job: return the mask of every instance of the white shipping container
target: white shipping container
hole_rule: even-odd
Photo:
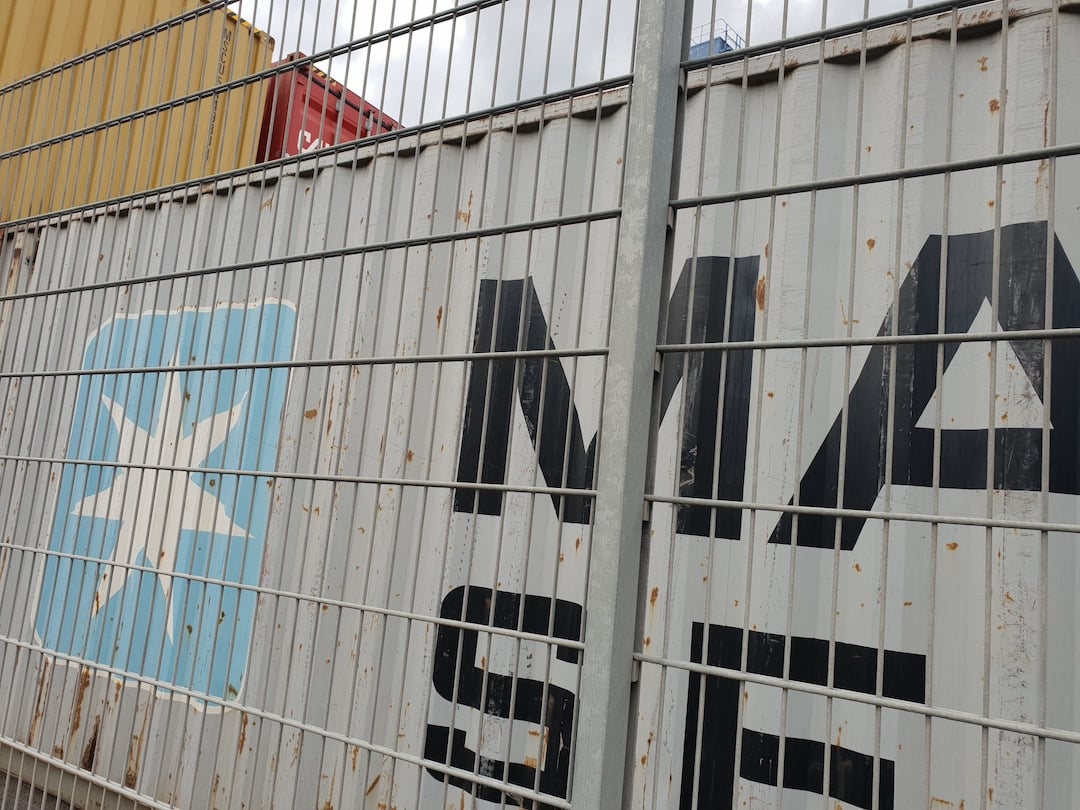
[[[129,795],[187,807],[454,807],[469,796],[473,770],[490,779],[481,799],[500,797],[501,762],[514,762],[511,784],[565,798],[589,544],[587,499],[571,496],[561,521],[549,490],[590,488],[586,481],[552,479],[560,401],[571,393],[585,443],[597,430],[626,125],[626,92],[591,95],[348,151],[333,169],[328,158],[192,196],[50,223],[29,236],[5,312],[3,354],[5,563],[0,569],[0,681],[16,690],[0,711],[0,728],[24,780],[46,772],[19,752],[40,751],[71,771],[101,776]],[[484,460],[459,454],[464,430],[483,428],[486,368],[502,390],[490,406],[509,420],[484,436]],[[526,358],[469,362],[473,352],[513,351],[524,315]],[[456,482],[488,482],[475,499]],[[565,392],[540,379],[558,370]],[[8,239],[2,261],[14,262],[15,240]],[[556,398],[540,406],[540,386]],[[548,346],[572,350],[561,361]]]
[[[638,327],[611,321],[631,92],[621,88],[363,145],[175,196],[48,222],[0,241],[7,286],[0,311],[0,687],[0,769],[63,792],[77,804],[103,805],[88,783],[152,807],[482,808],[571,806],[582,656],[589,656],[587,591],[608,348]],[[644,540],[626,802],[643,808],[1072,808],[1080,759],[1077,617],[1080,429],[1078,332],[1051,339],[1047,329],[1080,329],[1080,163],[1075,84],[1080,73],[1080,17],[1040,2],[977,6],[694,69],[687,78],[656,391]]]
[[[654,474],[632,795],[649,807],[849,808],[1076,807],[1078,786],[1077,525],[1080,521],[1076,388],[1080,373],[1073,340],[1005,339],[942,343],[932,335],[1075,328],[1080,322],[1080,159],[1004,158],[1078,142],[1080,118],[1074,99],[1080,18],[1035,3],[1011,6],[1004,32],[999,5],[978,6],[694,71],[688,81],[670,297],[690,296],[698,309],[690,319],[671,318],[661,345],[754,341],[755,349],[705,355],[667,350],[664,364],[688,363],[682,383],[664,381]],[[702,664],[750,673],[746,681],[701,673]],[[963,161],[971,168],[946,173],[934,167]]]

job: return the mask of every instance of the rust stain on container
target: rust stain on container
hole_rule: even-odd
[[[955,551],[958,547],[958,542],[950,542],[946,544],[946,548],[950,551]]]
[[[854,567],[855,571],[861,573],[862,569],[861,564],[857,563],[855,563],[853,567]]]
[[[982,72],[988,72],[988,57],[984,56],[976,60],[979,65],[979,70]]]
[[[406,458],[408,462],[412,462],[414,459],[414,451],[410,449],[411,450],[408,450]]]
[[[100,716],[95,716],[94,727],[91,736],[83,750],[80,762],[80,766],[85,770],[92,770],[95,762],[100,726]]]
[[[246,742],[246,736],[249,719],[248,715],[245,713],[241,713],[241,722],[237,748],[238,753],[242,754],[244,750]]]
[[[995,98],[990,100],[988,105],[990,113],[993,114],[998,112],[1000,108],[1000,103],[998,99]]]
[[[436,324],[438,329],[441,325],[441,321],[443,316],[444,309],[442,305],[440,305],[436,313]]]
[[[655,608],[659,595],[659,586],[654,586],[651,592],[650,597],[650,607]]]
[[[307,419],[312,419],[316,417],[318,413],[318,409],[312,408],[304,411],[304,417]]]
[[[764,312],[766,296],[766,280],[763,275],[757,282],[755,290],[755,296],[758,309]],[[766,258],[768,249],[766,245]]]
[[[868,250],[872,252],[876,244],[876,239],[872,238],[868,238],[866,243]]]
[[[35,711],[28,731],[27,740],[27,745],[32,745],[37,728],[43,714],[46,695],[46,682],[49,666],[49,662],[45,659],[42,663],[42,670],[38,682],[37,696],[35,700]]]
[[[375,777],[367,787],[365,791],[365,795],[370,795],[375,789],[379,782],[381,778],[381,774],[377,774]],[[355,769],[355,763],[356,755],[354,752],[354,771]],[[360,751],[357,747],[356,752]]]
[[[71,729],[70,733],[72,737],[79,728],[81,724],[82,707],[86,691],[90,684],[91,678],[90,669],[83,666],[80,675],[74,703]]]
[[[473,201],[473,192],[470,191],[466,209],[464,210],[458,210],[456,218],[468,227],[471,221]]]

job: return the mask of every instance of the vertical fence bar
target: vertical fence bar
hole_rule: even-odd
[[[622,211],[617,253],[606,388],[602,419],[604,430],[597,466],[597,501],[591,574],[588,586],[581,701],[572,796],[576,808],[618,808],[622,803],[631,701],[632,662],[649,442],[643,438],[649,434],[659,312],[668,232],[668,216],[676,141],[681,57],[685,42],[685,0],[646,0],[640,5],[636,39]]]

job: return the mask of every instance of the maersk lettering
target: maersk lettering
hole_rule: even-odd
[[[541,680],[493,672],[477,666],[479,635],[478,631],[443,625],[439,628],[435,649],[432,680],[437,693],[452,704],[471,707],[491,716],[521,721],[543,727],[541,755],[533,763],[496,761],[480,756],[467,746],[466,731],[429,723],[426,733],[425,758],[468,771],[478,772],[554,796],[567,796],[575,700],[573,692]],[[582,606],[571,602],[546,597],[498,591],[493,596],[490,588],[459,586],[443,599],[440,617],[497,628],[514,629],[576,641],[582,637]],[[485,801],[519,803],[513,796],[492,788],[478,787],[476,796]],[[577,649],[557,646],[556,659],[577,663]],[[447,777],[448,783],[469,791],[475,787],[469,780]],[[435,779],[444,780],[443,773],[428,771]]]
[[[938,457],[940,488],[1042,490],[1042,429],[1031,424],[957,430],[927,422],[938,381],[938,351],[945,374],[960,346],[929,341],[873,347],[848,394],[845,419],[838,414],[797,486],[800,506],[870,510],[884,484],[888,430],[892,435],[891,480],[895,484],[929,488]],[[658,401],[661,420],[682,387],[678,492],[682,497],[739,501],[744,495],[754,349],[693,350],[700,343],[750,341],[755,337],[757,258],[705,257],[686,262],[672,289],[662,342],[689,348],[664,354]],[[877,334],[910,336],[971,331],[988,310],[994,312],[1003,331],[1080,327],[1080,281],[1046,223],[1024,223],[989,232],[927,239]],[[828,774],[829,796],[857,807],[894,807],[895,762],[880,758],[876,781],[874,756],[820,740],[784,737],[784,769],[778,774],[781,737],[738,725],[740,681],[694,674],[689,682],[681,797],[682,807],[727,805],[739,779],[821,794]],[[558,357],[476,359],[469,370],[454,511],[482,516],[501,515],[504,495],[469,484],[506,484],[512,420],[519,405],[545,482],[550,488],[587,490],[594,486],[597,437],[585,437],[564,368]],[[477,633],[444,626],[438,633],[433,677],[436,692],[450,704],[545,726],[545,752],[538,763],[489,761],[468,747],[464,730],[429,724],[425,752],[430,759],[565,798],[576,695],[555,685],[477,668]],[[789,679],[874,694],[880,665],[884,696],[921,703],[925,700],[926,658],[920,654],[835,643],[820,638],[783,636],[694,622],[689,660],[738,670],[744,642],[748,647],[747,671],[778,677],[789,642]],[[1080,338],[1059,338],[1046,359],[1043,340],[1004,340],[998,351],[1011,350],[1036,397],[1050,409],[1049,492],[1080,494],[1080,392],[1062,382],[1080,377]],[[473,346],[478,353],[556,349],[531,278],[510,281],[480,281]],[[583,608],[572,603],[463,585],[445,597],[443,617],[576,639],[582,634]],[[799,517],[797,543],[807,548],[853,550],[866,519],[846,517],[838,528],[833,517],[805,513]],[[677,534],[739,541],[742,510],[682,506],[676,511]],[[589,523],[592,505],[589,495],[555,495],[551,505],[565,523]],[[770,543],[792,543],[792,516],[783,515],[771,533]],[[838,484],[843,431],[847,431],[843,495]],[[492,801],[518,801],[482,787],[476,796]],[[987,443],[994,442],[994,469],[987,474]],[[1052,320],[1047,322],[1047,294],[1053,301]],[[741,740],[742,761],[735,761],[736,740]],[[942,246],[947,247],[948,267],[941,267]],[[474,790],[467,779],[446,781]],[[1052,260],[1052,289],[1048,289],[1048,259]],[[1058,382],[1049,391],[1043,381],[1050,376]]]
[[[595,434],[586,446],[566,375],[558,357],[474,361],[470,372],[457,482],[505,483],[508,448],[515,393],[523,413],[547,486],[585,490],[593,487],[596,447]],[[680,494],[686,497],[739,500],[743,495],[752,358],[751,350],[670,353],[663,362],[660,409],[666,414],[680,380],[684,383],[686,403],[683,410]],[[668,303],[666,344],[752,340],[756,313],[754,291],[758,273],[758,258],[703,257],[685,263]],[[531,279],[505,281],[482,280],[478,297],[474,352],[554,350],[548,325]],[[679,533],[738,539],[741,523],[740,509],[716,509],[715,522],[709,508],[682,506],[678,514]],[[491,515],[501,514],[503,493],[460,486],[455,495],[455,511]],[[554,509],[566,522],[584,524],[590,519],[592,505],[590,497],[551,495]]]
[[[743,685],[736,679],[691,674],[688,692],[680,808],[728,806],[732,799],[736,775],[735,751],[738,732],[738,708]],[[822,794],[824,790],[824,768],[830,768],[830,797],[861,808],[873,808],[873,755],[814,740],[789,737],[784,740],[785,754],[782,787]],[[835,643],[832,670],[832,685],[837,688],[875,695],[879,654],[875,648],[843,643]],[[925,700],[926,656],[887,650],[883,651],[882,696],[921,703]],[[748,781],[776,786],[782,782],[778,773],[780,737],[744,728],[738,775]],[[829,640],[792,636],[788,677],[793,681],[821,685],[829,683]],[[785,636],[751,631],[748,640],[746,673],[783,677]],[[736,670],[740,669],[744,631],[738,627],[708,625],[707,664]],[[881,758],[877,808],[892,810],[894,803],[894,762]],[[697,621],[692,625],[690,661],[704,663],[705,626]],[[696,787],[697,804],[692,804]],[[699,704],[704,708],[699,718]]]
[[[843,508],[869,511],[885,482],[887,421],[893,419],[892,483],[920,487],[933,486],[935,430],[916,426],[936,391],[938,342],[874,346],[848,396]],[[1000,252],[995,256],[993,231],[948,237],[943,326],[948,334],[969,332],[978,314],[996,295],[998,323],[1003,331],[1046,328],[1047,228],[1045,221],[1004,226],[1000,232]],[[1017,491],[1042,490],[1042,429],[1001,425],[989,431],[940,429],[940,488],[982,490],[988,486],[986,463],[988,441],[994,441],[993,488]],[[1080,339],[1054,339],[1050,368],[1055,383],[1050,393],[1049,492],[1080,495],[1080,393],[1072,382],[1080,377]],[[930,236],[900,289],[896,310],[899,335],[933,335],[939,332],[942,236]],[[799,505],[833,508],[839,505],[838,484],[842,423],[839,413],[799,483]],[[1053,239],[1052,328],[1080,327],[1080,283],[1059,242]],[[1044,400],[1044,341],[1007,341],[1037,395]],[[835,517],[801,513],[798,522],[798,546],[831,548],[835,545]],[[842,518],[840,545],[845,551],[854,548],[866,519],[859,517]],[[791,514],[784,514],[771,534],[771,543],[791,543]],[[961,344],[945,343],[943,372],[947,371]],[[892,335],[893,311],[884,316],[878,335]],[[890,400],[889,379],[895,375],[895,398]],[[996,259],[998,274],[997,288],[993,282]]]

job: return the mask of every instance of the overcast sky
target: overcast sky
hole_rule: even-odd
[[[630,0],[509,0],[478,12],[474,10],[320,63],[322,69],[406,125],[453,116],[630,72],[635,11]],[[275,59],[295,51],[311,54],[461,6],[472,6],[471,0],[240,0],[234,10],[276,38]],[[710,20],[724,21],[754,45],[779,39],[785,29],[789,36],[822,28],[822,0],[754,0],[748,27],[747,0],[696,0],[692,17],[698,38],[706,38]],[[828,0],[827,27],[904,8],[907,0]]]

